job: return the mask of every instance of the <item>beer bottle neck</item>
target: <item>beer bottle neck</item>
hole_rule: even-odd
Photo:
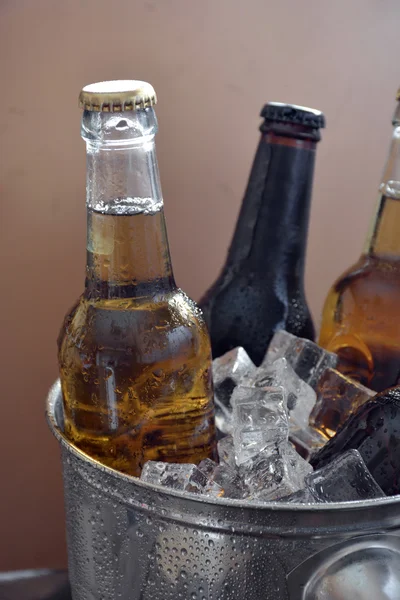
[[[245,260],[251,269],[256,270],[268,271],[270,276],[303,278],[310,205],[316,146],[319,136],[313,139],[299,131],[296,137],[290,136],[282,126],[282,131],[266,130],[261,136],[235,232],[228,256],[228,262],[230,266]],[[301,126],[296,127],[301,130]]]
[[[394,126],[389,156],[379,190],[380,191],[377,209],[375,213],[367,240],[365,251],[366,254],[382,258],[388,260],[400,260],[400,104],[399,102],[393,121]]]
[[[167,238],[154,139],[157,128],[156,117],[153,108],[123,113],[84,112],[82,124],[82,135],[87,145],[87,203],[88,220],[87,243],[87,274],[86,285],[89,293],[105,297],[129,297],[162,293],[174,287],[174,282]]]

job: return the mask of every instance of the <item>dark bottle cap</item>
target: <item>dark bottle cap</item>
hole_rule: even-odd
[[[263,108],[260,116],[264,118],[267,121],[273,121],[283,123],[301,125],[315,129],[324,128],[325,126],[325,118],[322,112],[311,108],[294,105],[275,102],[268,102]]]

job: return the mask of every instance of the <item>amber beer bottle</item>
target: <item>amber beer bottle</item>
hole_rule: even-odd
[[[237,346],[243,346],[257,366],[262,361],[273,333],[282,328],[298,336],[314,340],[314,328],[304,292],[304,268],[316,146],[320,138],[320,128],[325,126],[322,112],[298,106],[271,102],[263,107],[261,114],[264,120],[260,128],[261,136],[233,237],[225,264],[219,277],[200,302],[211,336],[213,357],[217,357]]]
[[[393,132],[389,157],[380,187],[378,204],[363,253],[357,263],[350,267],[333,285],[328,294],[324,307],[319,341],[320,345],[340,355],[338,369],[376,391],[381,391],[400,382],[400,103],[398,103],[393,120]],[[396,99],[400,101],[400,89]]]
[[[211,372],[211,351],[208,333],[199,309],[175,284],[168,245],[155,148],[157,122],[154,107],[156,96],[151,84],[135,81],[111,81],[86,86],[80,94],[80,103],[84,110],[81,130],[87,149],[87,263],[85,291],[65,319],[59,338],[59,363],[64,405],[66,436],[79,448],[99,461],[122,472],[138,476],[145,460],[197,463],[207,457],[215,458],[215,434]]]

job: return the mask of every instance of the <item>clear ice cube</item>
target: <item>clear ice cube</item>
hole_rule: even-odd
[[[298,339],[295,335],[291,334],[285,330],[278,330],[273,336],[270,343],[266,354],[263,361],[263,364],[267,362],[271,363],[280,358],[285,357],[285,353],[288,348],[292,344]]]
[[[334,369],[329,368],[324,372],[319,381],[317,387],[317,401],[310,415],[310,424],[317,429],[321,431],[329,437],[332,437],[349,416],[353,413],[363,404],[372,398],[375,394],[375,392],[344,375]]]
[[[243,376],[248,374],[255,368],[254,364],[246,352],[243,347],[237,347],[214,360],[212,367],[214,386],[214,391],[220,402],[226,406],[230,406],[230,399],[234,389],[238,384]]]
[[[227,407],[219,401],[218,397],[214,393],[215,415],[215,424],[218,432],[226,435],[231,434],[233,430],[232,409]]]
[[[213,475],[218,464],[214,461],[208,458],[206,458],[201,461],[198,466],[199,470],[207,476],[207,478],[211,479]]]
[[[218,446],[218,452],[219,460],[220,464],[225,464],[232,469],[236,469],[235,453],[233,439],[232,435],[227,435],[218,441],[217,448]]]
[[[241,385],[249,385],[257,387],[268,386],[282,386],[286,390],[287,404],[289,412],[289,421],[291,429],[307,428],[310,414],[315,404],[316,398],[316,394],[314,390],[298,376],[285,357],[276,359],[273,363],[265,362],[258,368],[253,370],[250,374],[242,379]]]
[[[335,367],[337,363],[337,355],[333,353],[328,352],[316,344],[309,340],[303,338],[299,338],[283,330],[274,334],[263,362],[270,364],[279,358],[286,358],[289,363],[300,378],[304,380],[310,386],[315,389],[318,381],[325,369]]]
[[[246,494],[247,496],[245,487],[237,470],[233,469],[224,463],[218,464],[210,459],[204,459],[198,466],[199,470],[205,474],[209,480],[218,484],[223,490],[224,497],[236,499],[243,498]]]
[[[214,389],[215,413],[216,425],[219,430],[226,434],[232,433],[232,411],[230,401],[233,391],[244,375],[248,374],[255,368],[254,364],[246,352],[243,347],[237,347],[214,360],[212,366]]]
[[[312,473],[306,479],[306,487],[313,496],[316,502],[335,502],[361,500],[384,497],[384,493],[367,468],[359,452],[355,448],[347,451],[332,461],[324,467]]]
[[[232,395],[231,402],[233,409],[233,436],[236,464],[241,465],[267,448],[276,446],[283,441],[287,440],[289,435],[285,392],[283,387],[265,387],[257,388],[240,385],[236,387]]]
[[[290,443],[283,443],[273,451],[265,450],[255,457],[240,467],[241,476],[245,484],[249,490],[250,500],[263,501],[268,501],[277,500],[304,488],[306,476],[312,472],[312,468],[296,451]]]
[[[148,483],[155,484],[172,489],[189,492],[197,494],[203,494],[215,496],[223,496],[223,489],[215,482],[208,479],[208,477],[193,464],[178,464],[153,461],[147,461],[144,466],[141,474],[140,479]]]

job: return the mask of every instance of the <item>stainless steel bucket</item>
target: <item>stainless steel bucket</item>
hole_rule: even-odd
[[[144,483],[99,464],[70,445],[63,435],[62,405],[60,387],[57,382],[50,391],[47,403],[48,422],[61,447],[64,478],[69,571],[74,600],[400,600],[400,497],[360,502],[297,506],[280,503],[249,506],[237,500],[207,499],[183,494]]]

